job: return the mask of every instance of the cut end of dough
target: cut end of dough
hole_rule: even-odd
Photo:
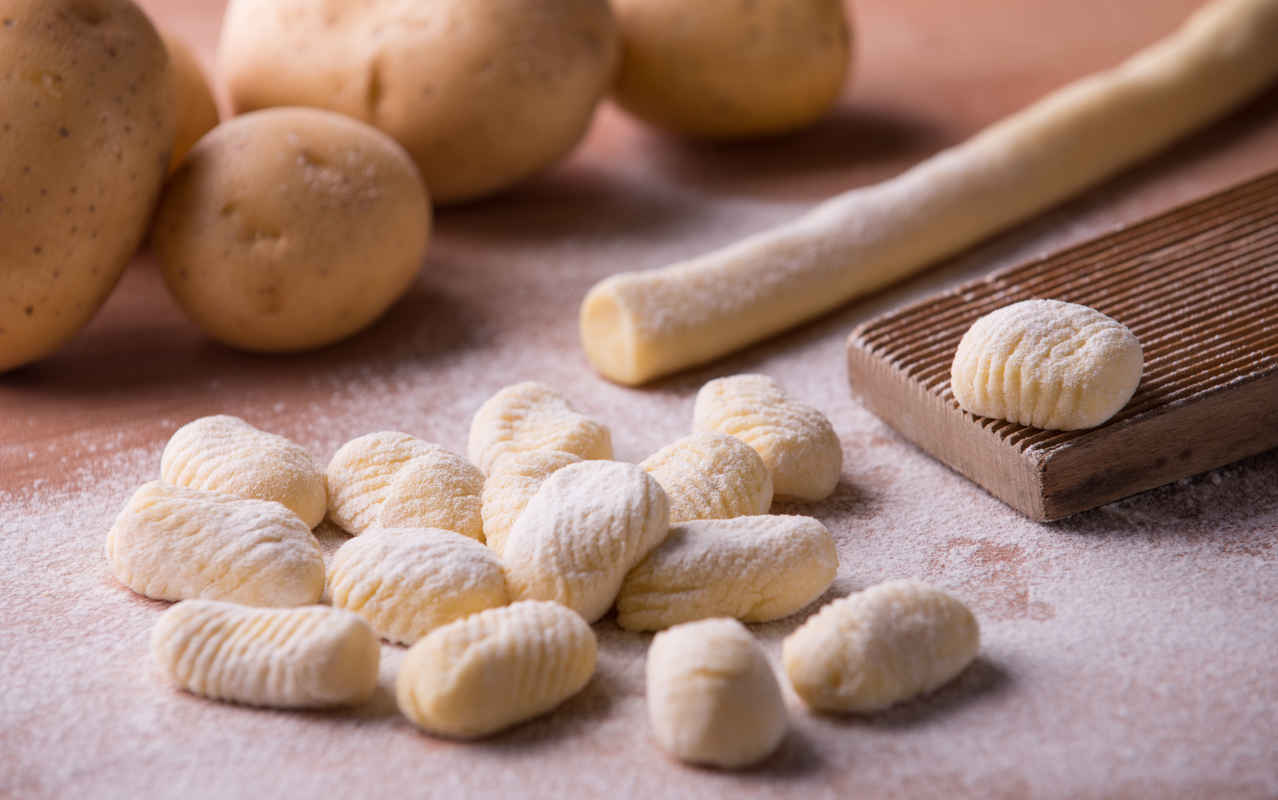
[[[580,312],[580,335],[583,348],[592,367],[605,378],[626,385],[638,385],[653,375],[642,369],[637,356],[638,345],[633,316],[625,307],[615,287],[621,276],[613,276],[594,286],[583,300]]]

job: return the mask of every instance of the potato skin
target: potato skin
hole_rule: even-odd
[[[235,348],[260,352],[289,352],[320,347],[343,339],[371,323],[410,287],[421,266],[429,237],[431,214],[427,193],[408,154],[384,133],[348,117],[318,109],[276,108],[240,116],[217,127],[194,146],[166,185],[151,237],[166,283],[181,307],[208,335]]]
[[[142,239],[164,177],[174,139],[174,102],[169,60],[162,41],[144,14],[129,0],[0,0],[0,189],[0,372],[34,361],[54,351],[85,325],[105,300]]]
[[[851,34],[841,0],[612,0],[625,52],[613,96],[623,108],[651,124],[694,138],[735,139],[779,134],[804,126],[821,116],[837,101],[846,76],[851,48]]]
[[[169,32],[160,32],[169,53],[173,70],[176,107],[176,129],[174,146],[168,170],[171,174],[196,141],[218,124],[220,117],[210,84],[196,55],[184,41]]]

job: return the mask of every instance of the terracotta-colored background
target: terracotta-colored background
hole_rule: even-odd
[[[1278,166],[1278,89],[1145,166],[917,278],[724,361],[636,391],[608,384],[590,373],[576,343],[576,305],[589,285],[614,271],[662,265],[792,217],[826,194],[889,176],[1073,78],[1107,66],[1171,30],[1197,3],[1192,0],[858,1],[855,76],[839,109],[813,129],[783,140],[725,147],[684,145],[639,127],[607,105],[569,162],[503,197],[441,212],[421,280],[381,323],[347,343],[301,357],[244,356],[210,343],[182,319],[144,253],[92,325],[56,356],[0,379],[0,796],[415,796],[504,795],[952,797],[1275,797],[1278,785],[1278,453],[1270,453],[1048,526],[1030,523],[907,444],[850,398],[842,363],[845,335],[858,321],[939,288],[1081,239]],[[740,371],[766,371],[830,415],[844,443],[845,473],[835,496],[820,504],[783,510],[817,515],[836,533],[842,564],[830,598],[891,577],[916,574],[968,600],[983,624],[982,657],[952,686],[881,715],[843,719],[814,716],[793,705],[794,730],[779,753],[755,771],[733,775],[686,768],[664,758],[647,736],[643,697],[644,637],[602,621],[600,670],[588,688],[553,715],[476,745],[423,737],[397,714],[388,692],[402,649],[384,645],[383,689],[370,706],[342,713],[286,713],[210,703],[166,687],[148,660],[147,634],[163,604],[142,600],[113,581],[100,549],[113,515],[137,484],[156,475],[162,443],[177,426],[202,413],[229,412],[299,440],[324,461],[347,438],[381,428],[403,429],[461,451],[473,410],[499,386],[533,377],[555,386],[613,429],[619,459],[636,460],[689,430],[694,390],[708,378]],[[211,68],[222,4],[213,0],[145,0],[156,21],[194,42]],[[755,628],[772,657],[801,617]],[[324,526],[318,532],[330,551],[342,536]]]

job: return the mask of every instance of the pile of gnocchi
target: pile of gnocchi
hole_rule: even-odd
[[[613,609],[620,628],[656,632],[647,657],[647,698],[653,736],[666,751],[685,762],[731,768],[754,764],[776,750],[789,725],[782,689],[764,651],[744,624],[778,620],[804,610],[832,585],[839,562],[834,539],[823,524],[812,517],[768,515],[774,497],[820,500],[834,491],[841,469],[841,445],[825,414],[792,398],[767,375],[740,375],[711,380],[697,394],[692,433],[636,464],[614,461],[609,429],[539,382],[508,385],[485,402],[472,418],[466,457],[406,433],[377,431],[345,443],[321,473],[303,447],[228,415],[199,418],[176,431],[162,453],[160,478],[136,490],[107,533],[106,556],[117,579],[139,595],[177,603],[161,615],[152,632],[152,656],[175,686],[211,698],[254,705],[301,708],[363,703],[377,686],[381,640],[410,646],[395,680],[401,713],[429,734],[458,739],[484,737],[551,710],[586,686],[595,671],[598,644],[591,625]],[[803,704],[823,712],[869,712],[934,689],[962,672],[980,647],[977,621],[962,602],[916,581],[891,581],[828,604],[791,634],[783,644],[784,675]],[[327,562],[311,529],[326,518],[351,536]]]

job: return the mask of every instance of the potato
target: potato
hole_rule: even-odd
[[[850,29],[840,0],[612,0],[623,42],[624,56],[614,95],[622,107],[651,124],[691,137],[729,139],[777,134],[804,126],[824,114],[838,99],[850,59]]]
[[[561,157],[580,139],[613,74],[618,57],[617,34],[607,0],[435,0],[419,3],[390,0],[232,0],[227,10],[219,54],[220,65],[236,112],[281,105],[324,107],[371,123],[396,138],[412,154],[436,203],[452,203],[495,192],[529,176]]]
[[[164,177],[174,136],[174,101],[168,57],[162,41],[143,13],[129,0],[0,0],[0,372],[33,361],[51,353],[84,326],[104,301],[140,243]]]
[[[323,346],[347,337],[370,324],[407,290],[420,268],[429,236],[431,215],[428,197],[409,155],[393,140],[370,126],[334,113],[315,109],[279,108],[248,114],[220,125],[196,144],[165,186],[152,237],[167,285],[183,309],[208,335],[235,348],[263,352],[295,351]]]
[[[169,166],[170,174],[197,140],[219,123],[219,112],[204,71],[192,50],[180,39],[168,32],[161,31],[161,35],[168,50],[173,68],[176,99],[176,129],[174,145]]]

